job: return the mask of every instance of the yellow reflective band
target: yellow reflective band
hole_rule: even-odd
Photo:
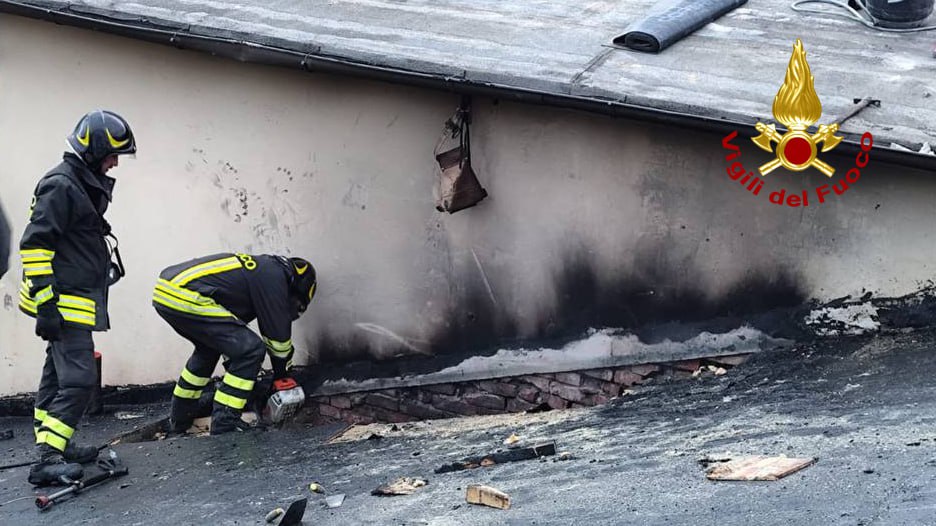
[[[173,297],[159,290],[155,290],[153,297],[154,302],[180,312],[202,316],[217,317],[235,317],[230,312],[215,303],[214,306],[205,306],[188,303]]]
[[[272,350],[281,353],[287,352],[291,350],[292,346],[291,339],[282,342],[266,338],[263,338],[263,340],[268,347]]]
[[[61,294],[58,303],[60,307],[70,308],[91,313],[95,313],[95,302],[92,300],[73,295]]]
[[[229,395],[219,390],[215,392],[214,401],[221,404],[231,407],[235,409],[242,409],[245,407],[247,400]]]
[[[19,306],[22,311],[32,314],[37,314],[37,308],[35,302],[31,301],[26,297],[24,297],[21,292]]]
[[[34,419],[39,421],[41,422],[45,419],[47,415],[47,411],[42,409],[36,408],[34,408]]]
[[[166,280],[160,279],[157,283],[155,289],[176,297],[183,300],[198,304],[213,304],[215,301],[210,298],[206,297],[197,292],[177,286]]]
[[[54,293],[51,285],[50,285],[36,293],[34,301],[37,306],[45,303],[50,300],[54,297]]]
[[[242,264],[238,258],[232,256],[229,257],[200,264],[192,267],[180,273],[171,280],[171,283],[179,286],[183,286],[194,280],[208,275],[220,273],[236,269],[241,268]]]
[[[50,260],[54,257],[55,252],[50,250],[44,249],[21,249],[20,252],[21,258],[34,257],[41,257]]]
[[[241,378],[230,373],[227,373],[223,378],[223,383],[229,386],[245,391],[250,391],[253,389],[255,382],[254,380],[249,380]]]
[[[94,326],[96,317],[93,313],[89,314],[84,311],[81,311],[64,308],[60,306],[58,310],[65,321],[70,322],[77,323],[85,325]]]
[[[291,360],[289,360],[286,365],[286,369],[288,370],[292,368],[293,366],[293,361]]]
[[[36,442],[38,444],[46,444],[62,452],[66,449],[68,440],[57,435],[49,431],[41,431],[37,433]]]
[[[188,399],[198,399],[201,395],[202,390],[193,390],[185,389],[177,385],[176,385],[173,391],[173,395],[179,398]]]
[[[190,384],[197,387],[203,387],[208,384],[211,378],[200,377],[190,372],[187,368],[183,368],[181,374],[181,378]]]
[[[53,271],[51,265],[46,265],[40,268],[30,269],[24,269],[24,274],[28,277],[32,277],[48,275],[52,275]]]
[[[75,429],[56,418],[48,414],[43,420],[42,427],[48,428],[66,439],[71,438],[75,431]]]
[[[308,299],[311,301],[315,293],[316,288],[316,284],[314,282],[310,288],[308,295]]]

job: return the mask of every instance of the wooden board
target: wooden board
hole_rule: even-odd
[[[752,456],[733,459],[726,463],[717,465],[709,469],[707,473],[707,479],[714,480],[753,481],[759,480],[764,481],[777,480],[811,465],[816,462],[818,458],[799,458]]]

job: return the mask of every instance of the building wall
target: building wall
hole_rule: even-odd
[[[432,196],[436,178],[432,147],[458,99],[450,94],[348,78],[244,64],[103,34],[0,15],[0,144],[4,144],[0,195],[17,238],[24,228],[30,195],[38,178],[58,161],[67,134],[86,110],[102,107],[120,112],[133,125],[139,148],[137,159],[121,159],[114,202],[107,216],[117,232],[128,275],[111,293],[112,330],[95,339],[105,358],[105,384],[164,382],[176,375],[191,349],[156,316],[149,303],[151,288],[162,267],[219,250],[301,255],[314,262],[321,278],[316,302],[295,326],[301,362],[480,348],[498,338],[523,339],[557,334],[566,329],[707,314],[708,310],[758,308],[809,297],[830,298],[871,290],[888,296],[910,292],[932,277],[929,263],[936,249],[930,224],[936,215],[934,175],[873,163],[852,190],[826,204],[794,209],[770,204],[727,179],[720,136],[569,111],[477,99],[473,142],[476,170],[491,196],[477,207],[452,215],[436,213]],[[34,389],[44,355],[30,320],[15,310],[19,267],[17,261],[0,283],[0,395]],[[816,187],[818,179],[776,172],[791,186]],[[750,170],[766,160],[747,145],[741,159]]]

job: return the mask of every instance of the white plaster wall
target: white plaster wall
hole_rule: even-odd
[[[317,300],[296,326],[302,361],[317,359],[315,344],[323,334],[339,342],[361,337],[379,358],[397,352],[401,346],[386,330],[405,340],[411,349],[424,349],[446,326],[467,282],[478,286],[481,267],[491,288],[485,299],[515,320],[519,335],[532,334],[557,307],[554,278],[573,255],[582,255],[604,277],[647,275],[647,268],[667,268],[667,287],[691,286],[714,298],[754,273],[796,272],[808,294],[825,299],[870,288],[886,295],[910,292],[931,276],[935,179],[882,166],[836,203],[793,210],[756,201],[725,177],[721,138],[542,107],[476,100],[475,166],[491,196],[476,208],[450,216],[437,213],[433,207],[434,161],[430,151],[457,98],[448,94],[346,78],[249,65],[102,34],[0,15],[0,197],[19,238],[34,183],[60,156],[66,135],[84,112],[100,106],[123,114],[134,128],[139,148],[137,159],[125,159],[113,173],[119,181],[108,217],[118,235],[129,275],[111,291],[112,330],[96,338],[105,357],[105,384],[148,383],[173,379],[189,354],[189,346],[156,316],[149,302],[154,279],[164,266],[216,251],[287,253],[310,258],[321,275]],[[30,320],[15,310],[20,265],[16,261],[0,283],[0,395],[35,389],[44,353]]]

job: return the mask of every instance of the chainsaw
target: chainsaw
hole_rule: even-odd
[[[283,379],[274,380],[272,386],[272,393],[269,397],[262,411],[261,416],[263,422],[269,424],[279,424],[293,417],[305,402],[305,393],[301,386],[292,378],[281,378]]]

